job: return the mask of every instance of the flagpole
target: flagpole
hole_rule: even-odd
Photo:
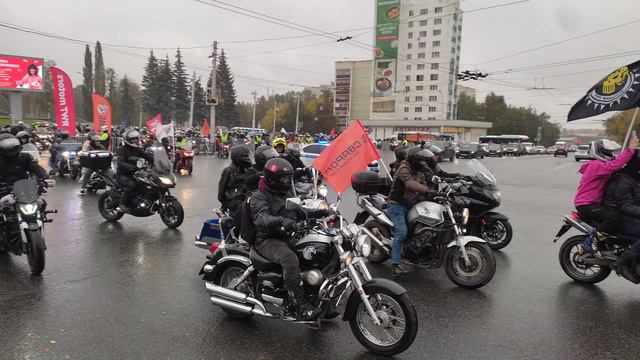
[[[638,112],[640,108],[638,107],[636,107],[634,114],[627,132],[622,148],[623,150],[627,148],[634,126],[638,113]]]
[[[392,180],[394,179],[392,178],[389,170],[383,160],[381,158],[377,160],[382,164],[382,165],[384,169],[387,173],[388,177]]]

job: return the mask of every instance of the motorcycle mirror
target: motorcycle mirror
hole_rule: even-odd
[[[438,176],[434,175],[431,180],[432,180],[433,183],[440,183],[441,181],[441,180]]]
[[[287,210],[293,210],[300,209],[302,206],[302,200],[298,198],[290,198],[286,199],[286,204],[285,206]]]

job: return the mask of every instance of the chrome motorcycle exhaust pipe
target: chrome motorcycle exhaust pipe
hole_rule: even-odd
[[[205,282],[205,287],[207,292],[214,296],[225,298],[240,303],[247,303],[247,295],[241,292],[234,290],[222,287],[209,282]]]
[[[246,314],[250,314],[253,313],[253,307],[248,305],[241,304],[233,301],[228,300],[213,296],[211,296],[210,299],[213,304],[231,310],[239,312]]]

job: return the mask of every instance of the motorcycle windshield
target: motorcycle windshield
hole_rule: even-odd
[[[163,174],[172,174],[172,164],[165,149],[161,147],[156,147],[150,148],[154,158],[154,162],[153,167],[156,172]]]
[[[30,204],[36,202],[38,199],[38,188],[37,181],[28,179],[25,179],[16,181],[13,185],[13,193],[15,194],[17,202],[23,204]]]
[[[467,167],[472,171],[477,179],[481,182],[486,185],[496,185],[496,180],[494,176],[481,162],[476,159],[473,159],[467,162]]]

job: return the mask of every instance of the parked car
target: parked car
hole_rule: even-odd
[[[435,141],[431,143],[431,144],[443,150],[443,152],[441,156],[440,157],[441,160],[447,159],[451,161],[455,160],[456,151],[454,146],[452,142],[448,141]]]
[[[556,142],[555,146],[554,157],[561,156],[568,157],[568,145],[564,142]]]
[[[522,144],[514,143],[510,143],[505,146],[503,151],[504,155],[521,156],[523,153],[523,149],[521,145]]]
[[[503,146],[500,144],[488,144],[486,147],[487,151],[485,156],[494,156],[501,157],[504,155],[503,152]]]
[[[535,152],[533,143],[527,142],[523,142],[522,144],[521,142],[522,151],[523,149],[522,153],[526,155],[533,155]]]
[[[547,148],[547,154],[554,154],[556,150],[556,146],[551,146]]]
[[[478,144],[465,144],[460,147],[460,149],[456,155],[456,158],[478,158],[483,159],[485,155],[484,150],[482,146]]]
[[[535,149],[535,154],[545,154],[547,153],[547,149],[543,146],[535,146],[534,151]]]
[[[589,153],[590,147],[589,145],[579,145],[575,153],[575,159],[576,161],[587,160],[591,160],[593,159]]]

